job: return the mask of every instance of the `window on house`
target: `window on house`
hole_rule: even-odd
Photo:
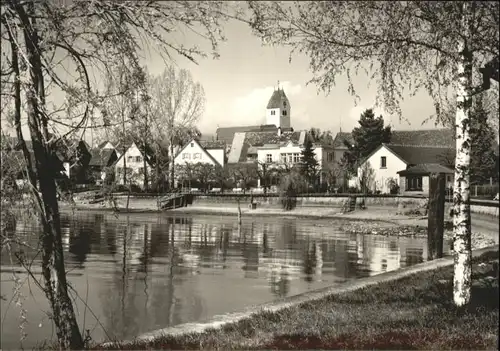
[[[387,164],[386,157],[384,156],[381,157],[380,168],[386,168],[387,166]]]
[[[327,155],[327,161],[329,162],[333,162],[334,160],[334,154],[333,152],[329,152]]]
[[[287,104],[286,101],[283,101],[283,105],[286,109]]]
[[[289,153],[291,154],[287,154],[288,161],[289,163],[293,163],[293,154]]]
[[[266,161],[267,163],[271,163],[272,161],[272,154],[266,154]]]
[[[144,173],[144,169],[145,168],[141,167],[139,168],[138,169],[138,174],[143,174]]]
[[[283,116],[286,116],[287,115],[287,111],[285,109],[282,113]]]
[[[275,115],[275,111],[273,109],[271,112],[271,115]]]
[[[133,156],[128,156],[127,159],[127,161],[132,162],[133,158]]]
[[[283,153],[279,156],[281,156],[281,162],[286,163],[287,161],[287,155],[284,153]]]
[[[141,162],[142,161],[142,157],[140,156],[136,156],[135,159],[136,162]]]
[[[193,155],[193,159],[201,159],[202,157],[201,153],[196,153]]]
[[[194,143],[193,142],[189,145],[192,147],[194,147]]]
[[[406,191],[422,191],[422,176],[408,176],[406,179]]]
[[[451,182],[451,177],[449,174],[447,177],[447,182]]]
[[[182,159],[191,159],[191,154],[187,153],[183,153],[182,155]]]
[[[293,156],[293,162],[296,163],[300,162],[300,154],[298,153],[294,153]]]

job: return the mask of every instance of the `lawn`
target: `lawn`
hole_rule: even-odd
[[[262,312],[244,321],[200,334],[187,335],[179,337],[161,337],[149,343],[137,343],[129,345],[116,345],[112,348],[123,349],[307,349],[497,349],[498,343],[499,304],[498,289],[498,251],[485,254],[473,260],[473,287],[471,303],[464,309],[457,309],[452,302],[452,267],[419,273],[401,279],[330,297],[283,310],[276,313]]]

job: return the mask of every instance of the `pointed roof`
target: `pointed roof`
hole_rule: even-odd
[[[121,160],[128,149],[135,145],[142,155],[150,165],[153,165],[156,161],[156,156],[154,151],[152,147],[148,144],[144,145],[144,143],[137,143],[134,141],[129,144],[127,143],[121,144],[126,146],[125,147],[125,153],[122,153],[117,159],[115,163],[116,164]]]
[[[182,148],[180,148],[176,154],[175,158],[179,156],[191,143],[196,143],[205,154],[214,164],[215,165],[217,165],[221,166],[219,162],[207,151],[197,139],[198,138],[193,138],[190,142],[186,143]]]
[[[91,151],[91,159],[89,163],[89,166],[107,167],[107,166],[111,165],[112,160],[114,155],[118,156],[115,149],[100,149],[96,148]]]
[[[278,88],[278,89],[274,91],[268,103],[267,108],[267,109],[282,108],[283,106],[283,102],[287,102],[288,104],[288,100],[283,89]]]

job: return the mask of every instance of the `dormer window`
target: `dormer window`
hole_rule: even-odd
[[[286,116],[287,115],[287,111],[285,109],[282,113],[283,116]]]

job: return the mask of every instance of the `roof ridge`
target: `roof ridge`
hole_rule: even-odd
[[[451,149],[455,149],[455,147],[446,146],[440,145],[430,145],[412,144],[389,143],[391,142],[387,143],[383,143],[384,145],[393,146],[411,147],[422,148],[438,148]]]
[[[410,132],[427,131],[444,130],[453,130],[453,128],[444,127],[442,128],[438,128],[420,129],[413,130],[411,129],[395,129],[391,131],[393,132]]]

